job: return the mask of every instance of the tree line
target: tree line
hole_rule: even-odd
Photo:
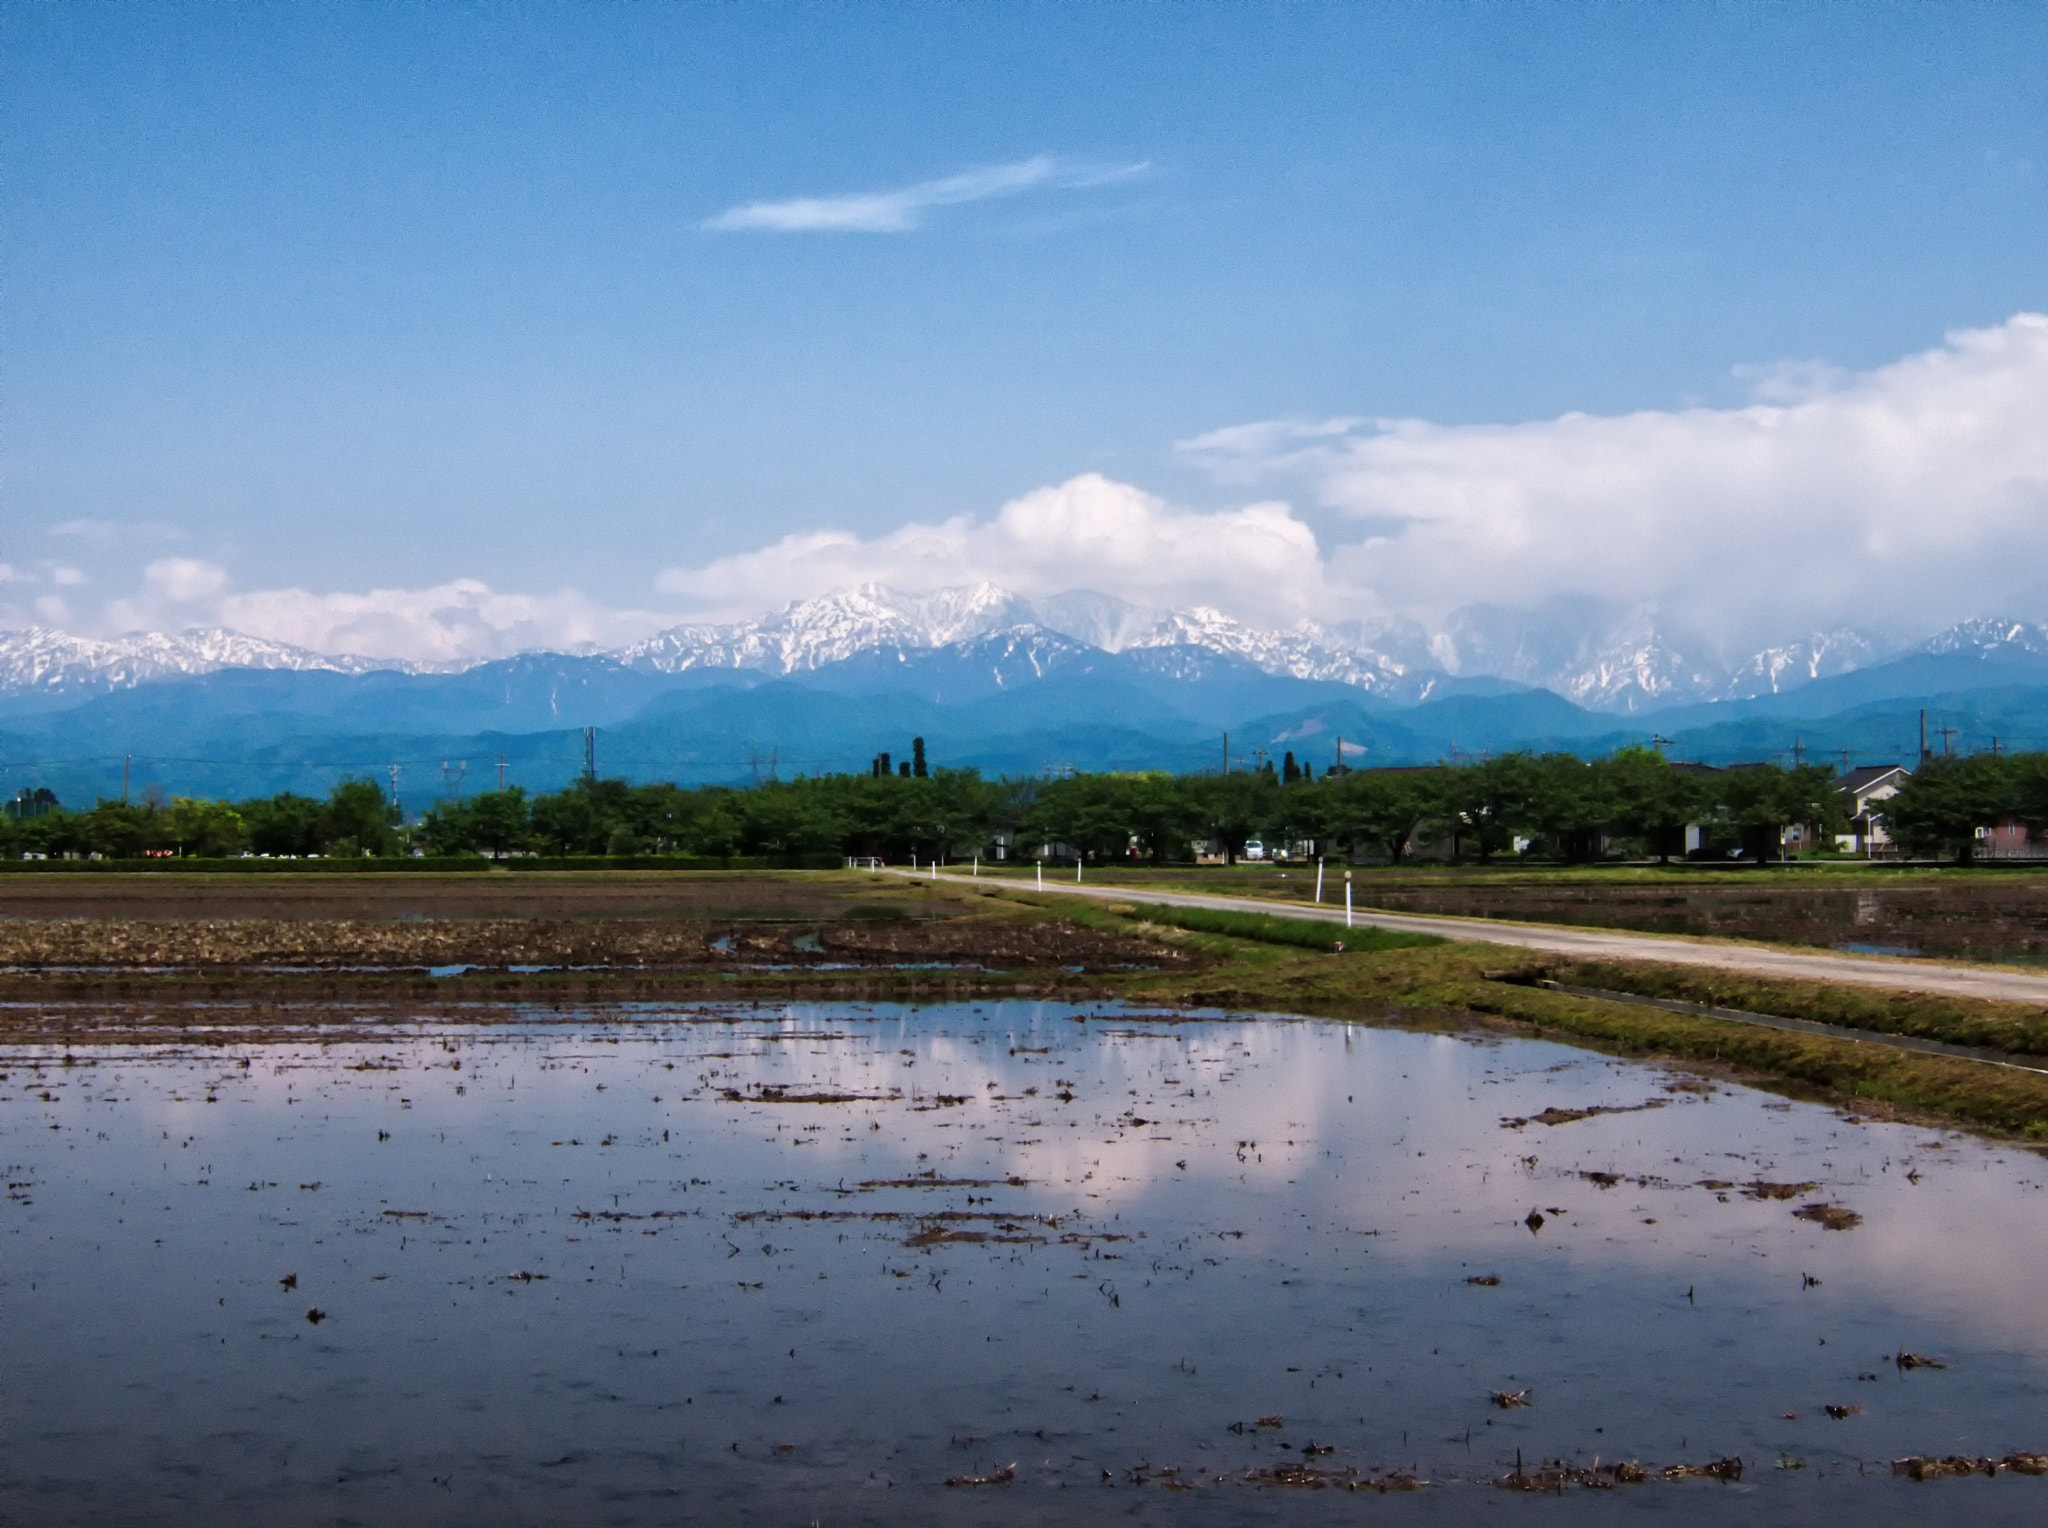
[[[786,863],[828,856],[875,856],[890,860],[981,857],[1031,861],[1044,853],[1096,862],[1186,862],[1199,843],[1234,861],[1256,840],[1338,857],[1399,862],[1424,843],[1464,860],[1520,855],[1573,863],[1607,857],[1778,856],[1788,827],[1800,823],[1822,845],[1845,826],[1846,800],[1826,766],[1700,768],[1634,748],[1591,762],[1567,754],[1512,753],[1477,762],[1403,769],[1332,770],[1319,778],[1284,761],[1230,774],[1084,773],[1057,779],[984,779],[976,770],[927,767],[919,748],[910,774],[876,760],[866,773],[771,781],[747,788],[587,779],[559,792],[530,795],[516,787],[444,802],[405,824],[376,780],[345,780],[323,800],[292,793],[232,802],[182,798],[152,805],[102,801],[89,810],[68,811],[47,792],[22,791],[0,816],[0,853],[128,859],[152,854],[308,856],[476,855],[757,857]],[[2010,819],[2048,830],[2048,754],[1929,760],[1884,811],[1893,836],[1912,852],[1969,855],[1979,826]]]
[[[1896,797],[1882,804],[1887,830],[1910,854],[1951,856],[1966,863],[1976,855],[1980,831],[2005,823],[2023,824],[2033,835],[2048,834],[2048,752],[1927,758],[1920,764],[1906,788]]]

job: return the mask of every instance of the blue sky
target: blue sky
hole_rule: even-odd
[[[1156,521],[1227,548],[1246,504],[1277,499],[1314,543],[1313,565],[1290,563],[1291,529],[1259,576],[1302,586],[1274,598],[1193,560],[1113,592],[1213,598],[1261,618],[1437,612],[1467,595],[1514,600],[1514,569],[1459,592],[1455,559],[1359,550],[1431,519],[1427,500],[1356,481],[1361,426],[1323,428],[1317,455],[1279,448],[1272,422],[1415,419],[1444,434],[1434,473],[1497,426],[1871,395],[1891,409],[1886,371],[2048,304],[2048,8],[2021,5],[73,6],[0,9],[9,129],[0,143],[1,616],[92,629],[213,617],[323,644],[434,643],[435,597],[472,608],[452,642],[602,637],[684,613],[727,614],[854,575],[937,576],[905,550],[905,527],[990,527],[1004,505],[1081,480],[1123,491],[1139,567]],[[1024,552],[974,541],[977,573],[1019,558],[1039,584],[1116,585],[1118,563],[1068,539]],[[1985,385],[2014,412],[2005,483],[2040,473],[2023,435],[2040,347],[2028,330]],[[1947,614],[2037,519],[1995,506],[1928,619]],[[1590,591],[1621,599],[1662,593],[1663,567],[1603,571]],[[1542,498],[1511,462],[1486,479]],[[1525,594],[1583,592],[1548,574]],[[1552,493],[1570,522],[1584,485]]]

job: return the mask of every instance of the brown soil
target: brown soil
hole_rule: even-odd
[[[1090,971],[1198,966],[1201,957],[1120,931],[1087,928],[991,898],[905,880],[734,873],[504,874],[263,877],[111,875],[0,878],[0,971],[106,973],[166,969],[181,972],[377,971],[455,967],[755,973],[828,967],[952,966],[992,971]]]
[[[444,919],[411,921],[248,918],[176,920],[119,918],[11,920],[0,924],[0,969],[86,971],[173,968],[180,970],[427,968],[461,965],[510,967],[759,969],[766,966],[957,964],[996,969],[1171,967],[1192,964],[1189,953],[1138,938],[1051,921],[969,918],[784,925],[611,919]]]
[[[878,885],[838,875],[607,871],[602,873],[538,872],[241,875],[225,874],[0,874],[0,920],[70,918],[183,919],[542,919],[794,921],[870,916],[948,916],[965,912],[977,899],[946,889],[930,889],[896,880]]]
[[[203,1044],[371,1034],[423,1019],[484,1023],[574,1016],[586,1002],[959,999],[985,995],[1077,998],[1099,992],[1107,972],[1197,969],[1209,958],[1116,929],[1090,928],[1005,901],[944,889],[831,876],[720,874],[312,876],[272,879],[125,875],[0,879],[0,1027],[8,1039],[74,1042],[188,1038]]]

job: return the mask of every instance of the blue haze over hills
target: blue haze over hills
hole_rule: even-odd
[[[1712,763],[1789,758],[1911,761],[1925,708],[1936,748],[2048,747],[2048,633],[2021,623],[1974,622],[1863,666],[1810,679],[1766,653],[1708,674],[1634,619],[1628,652],[1604,652],[1582,632],[1566,655],[1580,667],[1546,676],[1578,697],[1498,674],[1448,671],[1445,640],[1416,633],[1255,632],[1211,611],[1140,613],[1072,599],[1048,613],[988,588],[917,598],[871,589],[801,605],[756,623],[674,630],[613,654],[531,653],[444,673],[301,652],[215,631],[97,645],[37,632],[0,634],[0,785],[48,784],[70,804],[119,793],[127,755],[133,790],[232,797],[291,789],[319,795],[341,777],[399,770],[407,806],[497,783],[554,789],[581,771],[584,727],[596,728],[599,772],[644,780],[740,784],[775,775],[865,770],[878,751],[907,756],[911,737],[924,736],[933,762],[1014,776],[1067,769],[1219,769],[1227,733],[1234,766],[1289,752],[1323,772],[1342,755],[1351,766],[1417,764],[1525,748],[1595,755],[1660,739],[1669,756]],[[1769,669],[1778,688],[1698,700],[1698,691]],[[1610,682],[1634,662],[1632,688]],[[1050,614],[1070,632],[1023,618]]]

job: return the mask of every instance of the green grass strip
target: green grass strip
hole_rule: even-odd
[[[1333,952],[1340,941],[1345,952],[1370,952],[1438,945],[1447,942],[1438,936],[1390,931],[1369,927],[1342,928],[1328,922],[1244,912],[1224,911],[1145,903],[1126,916],[1192,931],[1267,943]]]

